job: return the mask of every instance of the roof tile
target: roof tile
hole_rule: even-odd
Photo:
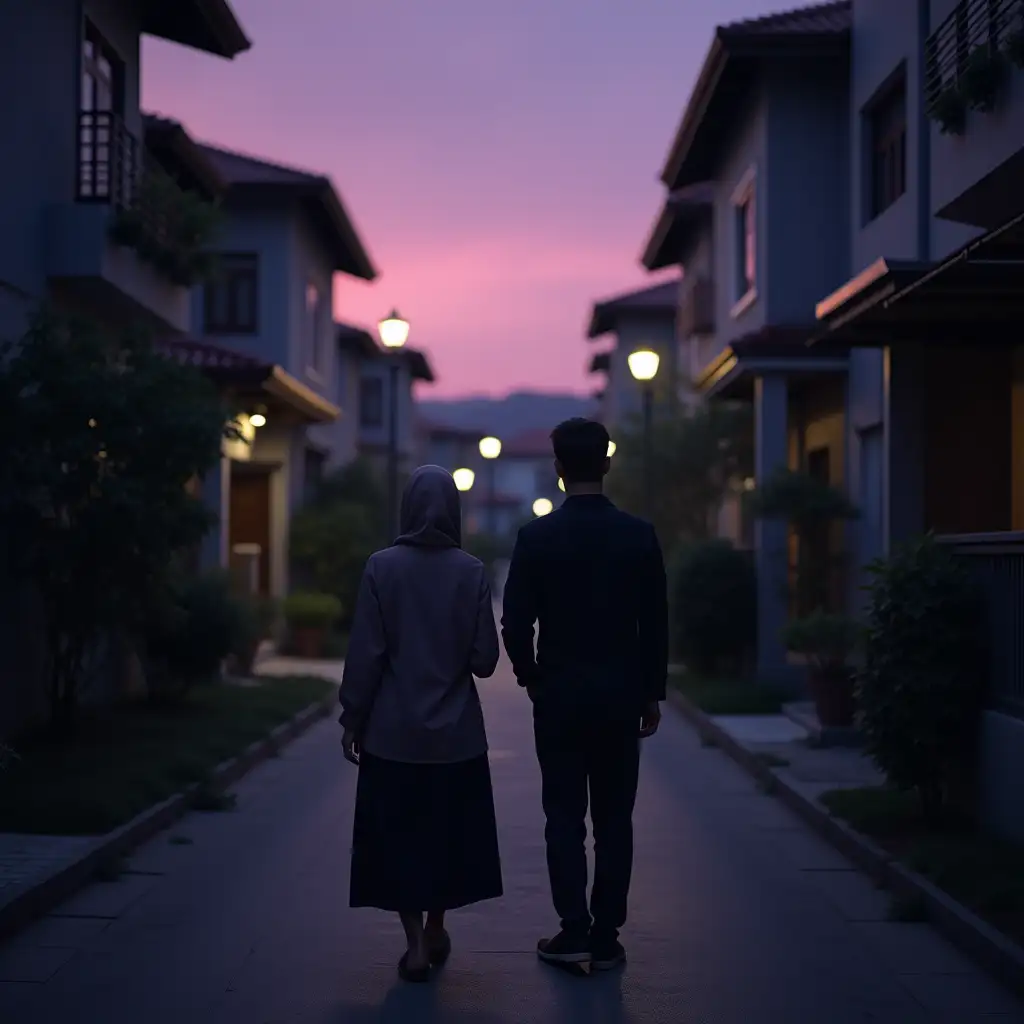
[[[832,2],[819,3],[792,9],[760,17],[741,20],[722,26],[719,31],[726,36],[734,35],[813,34],[841,33],[850,30],[852,21],[852,0],[832,0]]]

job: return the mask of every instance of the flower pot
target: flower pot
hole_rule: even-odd
[[[298,657],[314,660],[322,659],[323,655],[326,637],[326,630],[321,627],[294,627],[292,633],[293,646]]]
[[[854,673],[846,666],[839,668],[812,668],[809,678],[809,688],[821,726],[828,728],[847,728],[853,725],[856,707],[854,693]]]

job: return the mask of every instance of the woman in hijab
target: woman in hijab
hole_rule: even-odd
[[[345,757],[359,766],[352,848],[350,906],[376,908],[399,913],[408,944],[397,969],[407,981],[425,981],[447,958],[452,947],[445,925],[445,912],[503,894],[484,720],[474,678],[491,677],[497,665],[499,650],[489,585],[483,563],[461,549],[461,511],[459,495],[451,475],[439,466],[422,466],[413,473],[402,496],[400,534],[392,546],[370,556],[362,578],[339,695]]]

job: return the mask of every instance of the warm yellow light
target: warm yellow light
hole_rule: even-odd
[[[452,475],[457,488],[461,492],[469,491],[472,487],[475,479],[475,475],[472,469],[466,468],[459,468],[454,471]]]
[[[617,448],[616,442],[610,440],[608,445],[607,452],[607,457],[610,458],[614,455]]]
[[[560,491],[565,492],[565,485],[563,480],[559,477],[558,483],[558,487]]]
[[[500,439],[493,436],[488,436],[481,439],[479,443],[479,451],[481,456],[486,459],[496,459],[500,454],[502,446]]]
[[[265,426],[267,421],[265,415],[261,413],[255,413],[248,417],[248,423],[257,428]]]
[[[551,500],[545,497],[540,497],[533,502],[532,509],[535,516],[539,517],[550,513],[553,509],[553,504]]]
[[[652,380],[656,375],[658,371],[660,360],[659,354],[649,349],[640,349],[630,354],[628,358],[628,365],[631,373],[636,380],[643,382]]]
[[[410,324],[400,316],[397,310],[393,310],[389,316],[379,322],[378,329],[381,342],[387,348],[400,348],[406,344],[410,330]]]
[[[746,477],[743,482],[743,490],[750,491],[754,490],[756,485],[754,477]]]

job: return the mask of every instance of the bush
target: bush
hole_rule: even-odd
[[[782,639],[787,650],[808,657],[815,667],[824,670],[834,670],[846,667],[857,647],[860,639],[861,629],[856,621],[844,615],[830,614],[820,610],[805,617],[791,620],[782,629]]]
[[[289,626],[294,629],[330,629],[341,617],[343,610],[340,600],[332,594],[313,592],[295,592],[284,600],[283,611]]]
[[[146,647],[151,666],[150,685],[155,694],[182,694],[194,685],[217,677],[227,656],[237,652],[253,629],[253,622],[249,607],[233,594],[229,575],[220,570],[184,577],[171,584],[168,602],[156,614],[148,632]]]
[[[244,676],[251,675],[260,643],[270,637],[277,615],[277,603],[272,599],[244,593],[236,596],[239,614],[237,625],[230,653],[232,664],[232,671]]]
[[[673,644],[675,653],[691,671],[702,674],[734,673],[741,668],[756,643],[756,579],[752,561],[748,553],[736,550],[727,540],[716,539],[685,547],[677,555],[673,569],[671,591]]]
[[[965,780],[972,778],[981,704],[982,660],[980,602],[963,565],[930,536],[913,542],[868,566],[871,578],[865,636],[864,665],[858,673],[857,694],[863,721],[866,750],[894,787],[917,792],[928,816],[942,817]]]

